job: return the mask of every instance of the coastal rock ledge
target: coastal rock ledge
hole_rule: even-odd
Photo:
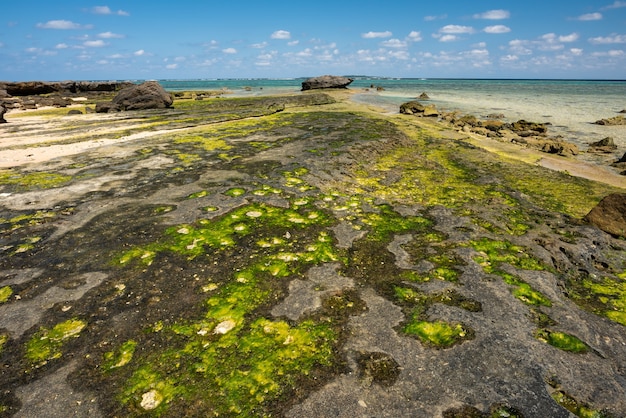
[[[302,82],[302,91],[317,89],[340,88],[346,88],[353,80],[353,79],[341,76],[324,75],[324,76],[310,78]]]

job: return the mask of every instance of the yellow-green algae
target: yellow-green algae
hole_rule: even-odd
[[[0,289],[0,304],[3,303],[7,302],[11,296],[12,296],[13,292],[12,288],[9,286],[5,286],[1,288]]]
[[[601,411],[594,410],[587,405],[581,402],[564,392],[559,390],[552,393],[551,396],[557,403],[579,418],[611,418],[611,416]]]
[[[441,320],[429,321],[425,312],[430,304],[441,303],[458,307],[475,313],[482,309],[480,303],[465,298],[453,291],[447,291],[439,294],[427,295],[415,289],[402,286],[393,286],[394,297],[402,304],[410,307],[409,318],[401,329],[405,334],[416,336],[423,344],[436,348],[447,348],[474,337],[474,331],[461,323],[449,323]]]
[[[83,329],[87,326],[87,322],[79,319],[71,319],[66,321],[59,323],[50,329],[42,328],[33,335],[26,345],[26,359],[33,364],[37,366],[61,357],[63,344],[69,339],[78,337]]]
[[[594,282],[588,279],[583,281],[583,286],[594,294],[605,309],[598,310],[605,316],[614,321],[626,326],[626,279],[619,277],[615,279],[607,277],[600,283]]]
[[[20,172],[9,170],[0,170],[0,186],[5,185],[14,186],[17,190],[22,191],[45,189],[60,187],[68,183],[72,180],[72,176],[53,172]]]
[[[535,333],[535,337],[559,349],[570,352],[577,353],[586,353],[588,349],[587,345],[577,337],[566,333],[544,329],[540,329]]]
[[[470,246],[481,254],[473,258],[480,265],[486,273],[499,275],[506,283],[515,287],[512,292],[514,296],[523,302],[530,305],[536,305],[551,306],[551,301],[545,296],[517,277],[500,269],[501,264],[506,263],[518,268],[525,270],[545,270],[544,266],[527,252],[523,247],[515,245],[507,241],[502,241],[486,238],[482,238],[478,240],[473,240],[469,242]]]
[[[169,251],[181,254],[191,259],[205,253],[207,248],[220,249],[235,246],[237,237],[249,235],[253,229],[260,226],[269,227],[283,227],[301,229],[314,225],[321,225],[328,224],[329,219],[323,212],[306,208],[292,209],[279,208],[264,204],[256,203],[239,208],[216,220],[200,220],[195,225],[185,224],[172,227],[166,231],[166,238],[162,241],[131,249],[120,256],[118,261],[121,265],[137,259],[146,264],[151,264],[158,252]]]
[[[126,366],[132,359],[137,346],[137,342],[133,340],[128,340],[119,347],[117,351],[113,351],[105,353],[104,358],[104,362],[103,366],[105,370],[109,371],[121,367]]]
[[[203,288],[210,295],[205,304],[206,310],[204,317],[167,326],[162,325],[152,331],[174,335],[180,343],[159,353],[155,352],[134,360],[136,367],[120,396],[121,401],[137,413],[148,410],[159,416],[180,401],[201,404],[201,410],[209,414],[262,415],[266,402],[276,399],[315,367],[331,365],[334,360],[333,345],[338,338],[332,322],[315,322],[307,320],[294,324],[254,316],[253,313],[273,298],[272,281],[295,274],[304,266],[339,261],[341,257],[334,248],[331,236],[323,230],[310,238],[296,242],[279,234],[258,240],[250,264],[233,273],[232,279],[221,285],[211,282]],[[181,225],[168,229],[168,240],[149,249],[141,248],[128,252],[121,258],[125,263],[148,252],[173,251],[194,258],[212,249],[234,245],[237,236],[246,236],[257,230],[298,229],[329,224],[327,216],[322,212],[296,205],[298,210],[272,207],[264,204],[252,204],[234,210],[218,219],[199,221],[196,226]],[[110,370],[124,358],[123,349],[109,355],[105,362]]]

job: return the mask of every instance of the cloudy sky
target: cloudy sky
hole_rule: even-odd
[[[461,1],[401,2],[360,0],[310,1],[211,0],[143,1],[9,0],[3,3],[0,19],[0,80],[251,78],[286,78],[327,74],[402,77],[520,78],[571,78],[626,79],[626,0]]]

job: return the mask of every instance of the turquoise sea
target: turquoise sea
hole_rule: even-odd
[[[506,121],[525,120],[550,123],[549,134],[562,136],[566,140],[577,144],[582,152],[581,159],[602,164],[611,162],[626,153],[626,126],[607,127],[593,124],[596,120],[613,117],[626,108],[626,80],[536,80],[462,79],[436,79],[365,77],[349,76],[355,80],[348,87],[355,92],[351,100],[381,107],[391,113],[397,112],[401,103],[417,98],[423,92],[427,93],[432,103],[442,110],[449,111],[455,110],[480,117],[495,113],[504,115]],[[301,84],[306,78],[288,79],[234,79],[200,80],[158,80],[168,91],[195,90],[224,90],[225,94],[236,96],[251,96],[281,93],[296,93],[300,91]],[[606,155],[588,155],[584,152],[590,143],[611,136],[619,147],[615,153]]]

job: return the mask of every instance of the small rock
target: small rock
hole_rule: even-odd
[[[429,100],[430,99],[429,95],[425,92],[424,92],[420,94],[419,99],[425,100]]]
[[[159,406],[163,399],[162,395],[156,390],[152,390],[147,392],[142,395],[142,399],[140,405],[144,410],[153,410]]]

